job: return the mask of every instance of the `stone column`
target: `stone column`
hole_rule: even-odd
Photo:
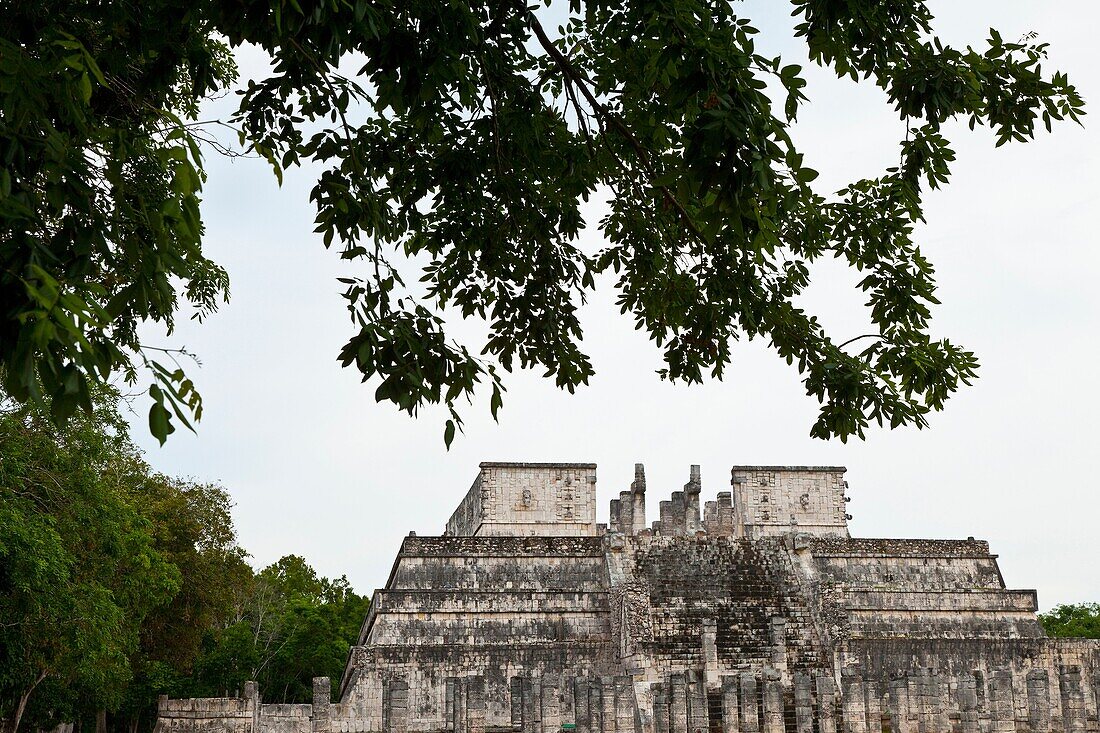
[[[651,687],[653,699],[654,733],[670,733],[669,720],[669,704],[667,686],[662,683],[653,683]]]
[[[635,475],[634,480],[631,485],[632,507],[632,534],[637,534],[646,528],[645,515],[645,499],[646,483],[644,465],[640,463],[635,464]]]
[[[487,712],[486,683],[484,677],[476,676],[466,679],[466,709],[467,733],[485,733]]]
[[[755,674],[747,672],[740,675],[741,719],[742,733],[759,733],[760,727],[757,680]]]
[[[454,722],[453,733],[468,733],[468,722],[467,718],[468,706],[468,690],[465,678],[456,678],[453,700],[453,713],[452,718]]]
[[[541,685],[539,680],[526,677],[522,679],[522,704],[521,729],[522,733],[542,733],[541,722]]]
[[[562,720],[561,718],[560,697],[558,686],[552,680],[544,679],[541,685],[541,694],[540,698],[541,708],[541,730],[545,733],[560,733]]]
[[[1028,708],[1028,717],[1031,733],[1050,733],[1051,726],[1049,680],[1048,672],[1044,669],[1033,669],[1026,674],[1026,685]]]
[[[763,676],[763,709],[764,733],[784,733],[783,696],[782,678],[779,671],[771,668],[765,668]]]
[[[841,672],[841,687],[842,729],[843,733],[866,733],[866,721],[865,694],[862,676],[858,670],[853,668],[844,668]]]
[[[835,696],[835,686],[833,678],[825,674],[817,676],[816,681],[819,729],[820,733],[836,733],[836,724],[835,713],[836,709]]]
[[[1083,733],[1086,729],[1086,723],[1083,691],[1081,687],[1081,676],[1080,667],[1076,665],[1064,665],[1059,668],[1059,681],[1061,696],[1064,733]]]
[[[602,703],[602,722],[603,724],[602,733],[618,733],[617,720],[616,701],[615,682],[613,677],[609,676],[604,676],[600,678],[602,691],[601,695]]]
[[[709,501],[704,503],[703,508],[703,515],[702,526],[707,535],[714,537],[719,536],[718,511],[718,506],[716,501]]]
[[[932,668],[929,675],[931,720],[933,733],[952,733],[948,695],[948,685],[947,681],[938,669]]]
[[[332,684],[327,677],[314,677],[313,682],[313,712],[310,727],[311,733],[329,733],[332,729],[331,715],[332,693]]]
[[[408,729],[408,685],[405,680],[396,678],[383,681],[383,728],[386,733],[406,733]]]
[[[444,729],[447,731],[455,731],[455,703],[457,678],[447,677],[444,683]]]
[[[731,492],[719,492],[717,496],[718,509],[717,520],[719,527],[719,534],[722,536],[729,536],[733,534],[734,530],[734,523]]]
[[[660,534],[671,536],[679,534],[678,529],[675,525],[675,512],[671,500],[663,500],[659,502],[659,519],[657,523]]]
[[[685,532],[690,536],[701,529],[700,504],[701,478],[699,465],[691,465],[689,482],[684,486],[685,502]]]
[[[864,681],[865,697],[865,717],[867,729],[870,733],[882,733],[882,706],[879,686],[876,680],[872,679],[868,679]]]
[[[972,674],[964,673],[958,679],[958,696],[960,712],[960,733],[980,733],[980,722],[976,679]]]
[[[1091,702],[1093,706],[1091,712],[1094,718],[1100,723],[1100,671],[1094,669],[1092,673],[1092,684],[1091,682],[1092,698]],[[1087,705],[1088,701],[1086,701],[1086,717],[1089,712]]]
[[[1100,725],[1100,670],[1092,669],[1092,701],[1085,700],[1085,714],[1087,719],[1090,712],[1092,715],[1092,719],[1097,721]],[[1089,711],[1089,702],[1092,702],[1092,709]]]
[[[686,680],[683,673],[670,674],[669,728],[672,733],[688,733],[688,704]]]
[[[614,677],[615,691],[616,730],[620,733],[635,733],[637,716],[635,714],[635,696],[632,678],[626,675]]]
[[[894,674],[888,682],[887,703],[887,711],[889,715],[892,733],[910,733],[911,728],[908,717],[909,699],[907,678],[900,674]]]
[[[243,696],[248,702],[252,717],[251,729],[251,733],[259,733],[260,729],[259,720],[261,709],[260,695],[257,681],[246,681],[243,690]],[[167,697],[163,695],[165,703],[167,702]]]
[[[701,636],[704,665],[705,685],[707,689],[716,689],[720,686],[718,660],[716,640],[717,630],[717,620],[712,618],[703,619]]]
[[[516,676],[510,678],[509,682],[510,696],[511,720],[511,727],[515,730],[522,730],[523,722],[523,699],[524,681],[522,677]]]
[[[989,685],[987,672],[981,669],[975,669],[972,672],[974,678],[979,722],[979,726],[981,733],[989,733],[992,725],[991,715],[989,709]]]
[[[574,696],[574,721],[576,733],[599,733],[592,727],[589,703],[589,679],[585,677],[577,677],[573,679]]]
[[[1015,733],[1015,714],[1012,672],[1006,669],[993,671],[991,682],[990,708],[992,719],[991,729],[993,733]]]
[[[687,509],[684,491],[674,491],[671,495],[671,531],[668,533],[678,536],[684,536],[686,533],[687,519]],[[662,524],[667,528],[670,526]]]
[[[928,679],[928,670],[924,668],[909,672],[907,677],[910,718],[915,724],[916,733],[931,733],[928,711],[929,684]]]
[[[590,679],[588,703],[589,709],[590,730],[594,733],[601,733],[605,730],[604,726],[603,707],[603,695],[604,693],[600,678],[594,677]]]
[[[796,733],[813,733],[813,716],[811,679],[806,673],[796,672],[793,678]]]
[[[740,715],[737,676],[729,675],[722,678],[723,733],[740,733]]]
[[[707,700],[707,687],[703,675],[693,670],[686,673],[688,696],[688,717],[689,733],[700,731],[704,733],[709,730],[709,714]]]
[[[787,620],[779,616],[769,618],[769,637],[771,648],[771,664],[780,673],[783,678],[787,679],[787,636],[786,632]]]
[[[572,675],[563,671],[556,679],[559,684],[560,698],[559,696],[560,713],[563,725],[569,723],[573,724],[575,733],[576,719],[576,710],[574,696],[575,689]]]
[[[619,496],[619,524],[618,528],[621,533],[628,536],[632,534],[634,522],[633,514],[634,506],[632,494],[628,491],[622,491]]]

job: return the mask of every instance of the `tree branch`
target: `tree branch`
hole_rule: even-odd
[[[875,338],[880,339],[882,338],[881,334],[864,334],[852,338],[838,345],[837,348],[840,349],[856,341],[867,338]]]
[[[534,13],[524,6],[530,26],[540,44],[565,77],[567,84],[573,83],[581,94],[597,114],[597,119],[615,129],[630,145],[637,155],[647,174],[652,178],[654,174],[651,165],[649,152],[618,116],[597,98],[590,88],[587,81],[565,55],[551,41]],[[661,191],[667,203],[674,208],[689,231],[705,245],[709,243],[696,226],[687,210],[666,186],[653,184]]]

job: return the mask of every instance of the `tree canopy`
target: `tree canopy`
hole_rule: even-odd
[[[256,680],[264,700],[270,702],[312,702],[312,678],[327,675],[333,686],[334,699],[347,661],[349,648],[356,640],[369,606],[369,598],[354,593],[345,577],[332,580],[320,576],[300,556],[288,555],[261,570],[239,586],[233,615],[221,629],[207,635],[202,652],[189,676],[181,680],[179,687],[193,695],[222,695],[242,688],[246,680]]]
[[[1100,603],[1060,604],[1044,614],[1039,614],[1039,618],[1045,632],[1051,637],[1066,637],[1100,639]]]
[[[937,38],[926,2],[793,0],[790,6],[812,62],[881,89],[905,126],[894,166],[833,193],[817,190],[814,171],[789,134],[809,96],[801,67],[757,52],[758,29],[729,0],[570,0],[567,6],[472,0],[210,3],[154,0],[140,7],[67,1],[21,4],[0,18],[0,137],[0,358],[8,391],[20,401],[51,399],[60,418],[87,403],[88,385],[120,370],[150,383],[150,428],[160,440],[202,409],[188,376],[139,340],[137,325],[146,319],[171,325],[183,294],[201,318],[227,294],[226,274],[201,254],[199,125],[190,123],[202,98],[228,88],[235,75],[228,49],[251,43],[271,55],[272,73],[244,85],[234,119],[243,148],[266,157],[275,173],[309,162],[321,168],[311,195],[319,239],[371,274],[342,279],[354,330],[338,357],[376,385],[375,397],[410,413],[439,402],[449,409],[445,440],[461,427],[460,405],[483,389],[494,417],[501,405],[506,371],[535,368],[569,391],[589,382],[594,369],[583,349],[579,307],[596,287],[615,287],[623,315],[663,349],[663,378],[690,383],[725,374],[736,340],[761,338],[802,374],[806,391],[822,405],[810,433],[819,438],[862,436],[871,423],[919,426],[977,371],[975,354],[930,332],[931,307],[937,303],[934,270],[913,237],[926,193],[947,183],[954,155],[943,126],[953,119],[992,129],[998,144],[1032,140],[1038,128],[1083,115],[1083,102],[1065,74],[1045,68],[1046,45],[1032,37],[1007,42],[993,29],[983,43],[956,49]],[[822,258],[838,258],[860,273],[872,327],[869,334],[833,334],[797,302]],[[484,344],[459,344],[447,332],[447,318],[481,318],[489,328]],[[585,223],[581,205],[596,193],[607,194],[607,215]],[[582,227],[598,225],[606,246],[593,253],[577,245]],[[543,28],[548,11],[564,20],[556,30]]]
[[[33,718],[71,714],[78,697],[99,708],[119,704],[119,692],[130,678],[129,657],[137,645],[142,624],[153,609],[169,601],[180,588],[181,575],[157,547],[139,507],[138,487],[146,470],[127,439],[120,415],[109,406],[66,422],[65,428],[55,428],[48,418],[27,409],[8,409],[0,414],[0,672],[0,716],[12,719],[16,728],[30,705]]]
[[[79,412],[58,428],[46,413],[8,401],[0,402],[0,722],[9,733],[28,727],[46,730],[59,722],[80,722],[104,710],[110,729],[132,732],[151,728],[157,695],[202,696],[233,694],[249,679],[259,680],[268,701],[310,702],[312,675],[326,674],[338,681],[369,602],[352,591],[346,579],[329,580],[318,575],[302,558],[290,555],[257,573],[248,565],[233,528],[229,497],[222,487],[169,477],[153,472],[131,442],[114,393],[95,390],[92,413]]]

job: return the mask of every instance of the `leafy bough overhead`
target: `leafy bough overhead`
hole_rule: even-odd
[[[276,173],[308,161],[323,166],[311,195],[323,243],[366,265],[367,276],[343,279],[355,331],[339,358],[377,384],[376,397],[414,415],[424,405],[442,403],[450,411],[445,440],[461,427],[458,405],[487,389],[494,417],[501,404],[504,372],[535,367],[568,391],[588,382],[594,370],[581,345],[580,306],[602,273],[612,275],[621,309],[664,350],[663,377],[688,383],[723,376],[738,338],[763,338],[803,375],[806,390],[822,404],[811,434],[820,438],[863,436],[870,423],[919,426],[977,371],[973,353],[928,333],[935,290],[932,267],[912,238],[926,192],[947,182],[954,155],[941,128],[952,118],[992,128],[998,143],[1031,140],[1038,126],[1083,115],[1083,102],[1064,74],[1043,72],[1046,46],[1029,37],[1009,44],[993,30],[981,49],[947,47],[934,36],[925,3],[893,0],[792,0],[797,32],[814,62],[884,91],[906,126],[895,166],[825,197],[788,132],[808,98],[801,68],[755,51],[757,31],[734,3],[705,0],[579,1],[548,11],[515,0],[275,3],[209,3],[203,25],[235,45],[255,43],[273,56],[272,75],[246,84],[235,120],[243,144],[268,159]],[[838,340],[796,302],[809,283],[812,263],[822,258],[840,258],[861,273],[874,332]],[[607,194],[607,215],[598,223],[606,246],[594,255],[578,248],[583,203],[598,192]],[[444,313],[485,320],[490,332],[482,349],[471,351],[447,336]],[[554,12],[568,18],[553,34],[541,22]],[[336,71],[351,58],[361,67],[352,79]]]

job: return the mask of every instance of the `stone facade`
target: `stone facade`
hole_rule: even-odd
[[[595,504],[596,464],[502,463],[482,463],[480,473],[447,524],[445,534],[451,536],[482,536],[501,535],[510,536],[551,535],[555,536],[596,535]]]
[[[645,469],[637,465],[633,483],[612,502],[608,526],[595,524],[595,465],[486,463],[440,537],[406,537],[385,588],[376,592],[356,646],[352,647],[337,702],[328,700],[328,679],[317,680],[313,705],[263,705],[253,685],[240,700],[162,700],[157,733],[390,733],[514,731],[524,733],[576,730],[585,733],[1091,733],[1099,731],[1100,642],[1046,638],[1037,620],[1035,591],[1006,589],[995,556],[983,540],[851,539],[847,527],[844,469],[831,467],[733,467],[730,490],[701,505],[702,477],[694,465],[684,488],[659,504],[659,518],[647,527]]]

